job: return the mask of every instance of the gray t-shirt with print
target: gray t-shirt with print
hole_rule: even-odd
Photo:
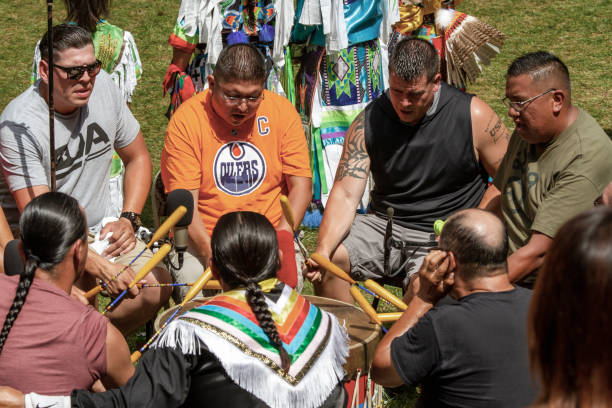
[[[113,150],[128,146],[139,134],[140,126],[130,111],[116,86],[103,70],[96,77],[94,88],[87,105],[68,115],[55,114],[54,124],[57,190],[70,195],[77,199],[86,212],[89,226],[97,225],[106,214],[110,203],[109,185],[108,181]],[[37,185],[50,185],[50,162],[48,105],[39,92],[38,81],[8,104],[0,117],[0,164],[3,170],[0,176],[0,202],[12,230],[18,229],[19,213],[11,192]]]

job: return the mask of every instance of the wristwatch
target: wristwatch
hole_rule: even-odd
[[[128,219],[131,223],[134,231],[134,233],[142,226],[141,217],[141,215],[137,213],[133,212],[127,212],[127,211],[121,213],[120,217]]]

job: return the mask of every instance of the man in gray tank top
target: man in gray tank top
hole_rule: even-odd
[[[150,158],[138,123],[128,108],[117,87],[101,68],[101,64],[95,57],[91,34],[86,30],[75,25],[61,24],[53,28],[54,80],[53,96],[55,115],[54,122],[57,190],[75,197],[86,213],[90,232],[100,231],[102,237],[112,232],[109,246],[102,255],[89,250],[85,269],[88,273],[79,280],[78,288],[86,291],[95,284],[95,279],[110,281],[143,249],[144,244],[135,237],[141,211],[148,195],[152,173]],[[0,201],[12,228],[18,228],[20,212],[31,199],[50,190],[50,151],[48,119],[48,93],[49,65],[47,59],[47,34],[41,42],[40,80],[8,104],[0,118],[0,163],[3,171],[0,175]],[[108,317],[124,333],[131,332],[151,318],[170,295],[168,288],[154,288],[122,302]],[[110,196],[108,178],[114,147],[125,165],[125,196],[121,218],[102,227],[101,223],[110,207]],[[133,278],[133,269],[138,270],[153,255],[148,251],[107,287],[110,293],[117,294],[125,288]],[[146,278],[148,283],[165,283],[171,281],[168,272],[162,267],[156,267]],[[115,263],[108,262],[111,257],[115,258]],[[139,294],[136,287],[132,294]]]
[[[487,179],[495,174],[507,148],[508,131],[492,109],[480,99],[457,90],[441,82],[438,53],[427,41],[411,38],[396,44],[389,60],[389,89],[362,112],[353,122],[346,135],[342,154],[335,180],[319,231],[317,252],[330,259],[357,279],[382,278],[407,285],[411,275],[418,270],[429,245],[435,245],[432,223],[437,219],[445,219],[458,210],[484,205],[488,202]],[[314,264],[314,270],[307,275],[313,282],[318,295],[352,302],[348,284],[330,273],[324,273]],[[384,270],[383,245],[388,207],[395,211],[393,234],[396,245],[390,252],[388,269]],[[374,180],[369,214],[354,216],[370,173]]]

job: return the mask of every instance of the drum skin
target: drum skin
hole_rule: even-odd
[[[335,315],[340,323],[347,329],[350,341],[349,352],[349,356],[344,366],[347,375],[345,379],[348,380],[355,378],[358,368],[363,372],[368,372],[373,358],[375,349],[380,339],[381,330],[379,326],[371,321],[365,313],[359,308],[353,305],[340,301],[328,298],[306,295],[306,299],[318,307]],[[163,312],[157,316],[154,325],[156,331],[171,316],[178,306],[175,306]],[[198,306],[203,303],[206,299],[197,299],[187,303],[182,311],[186,312]]]

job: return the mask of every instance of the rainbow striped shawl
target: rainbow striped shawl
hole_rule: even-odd
[[[316,307],[288,286],[276,279],[270,279],[260,283],[284,347],[291,357],[291,366],[288,372],[282,371],[279,353],[259,326],[256,318],[247,303],[244,288],[220,294],[204,304],[193,309],[169,324],[153,347],[178,347],[186,354],[197,354],[202,343],[217,357],[228,375],[235,383],[272,407],[301,407],[308,408],[320,406],[344,375],[343,365],[348,355],[348,337],[344,329],[333,315]]]

